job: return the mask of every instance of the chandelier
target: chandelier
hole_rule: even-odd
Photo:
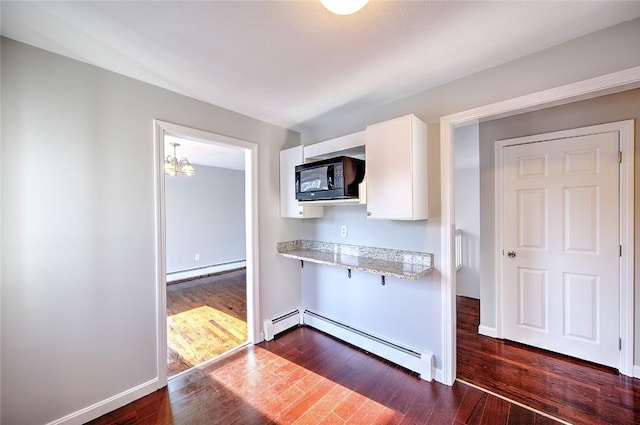
[[[191,176],[195,175],[195,169],[191,165],[188,159],[184,157],[178,160],[176,153],[176,147],[181,145],[178,143],[170,143],[173,147],[173,156],[169,155],[165,158],[164,167],[165,175],[174,176],[180,175]]]

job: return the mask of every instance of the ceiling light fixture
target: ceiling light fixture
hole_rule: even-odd
[[[184,157],[179,160],[177,158],[176,151],[176,147],[181,145],[178,143],[170,143],[173,147],[173,156],[169,155],[165,158],[164,167],[165,175],[174,176],[180,175],[191,176],[195,175],[195,169],[191,165],[186,157]]]
[[[340,15],[347,15],[352,14],[360,10],[367,4],[369,0],[320,0],[324,7],[333,13]]]

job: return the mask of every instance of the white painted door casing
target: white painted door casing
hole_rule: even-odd
[[[632,68],[595,77],[573,83],[467,110],[441,117],[440,122],[441,212],[441,277],[442,281],[441,302],[442,309],[441,320],[443,330],[442,339],[442,378],[438,381],[452,386],[456,377],[456,273],[453,258],[455,221],[454,217],[453,152],[454,131],[456,127],[502,116],[511,115],[552,105],[556,102],[583,99],[601,95],[603,90],[619,91],[632,84],[640,85],[640,65]],[[629,154],[631,161],[623,161],[621,168],[621,227],[626,234],[621,235],[624,247],[621,268],[621,283],[622,291],[629,296],[621,304],[621,332],[623,336],[621,353],[622,361],[620,372],[629,376],[634,376],[633,368],[634,350],[634,297],[633,278],[635,270],[633,258],[636,249],[633,243],[635,209],[633,204],[634,182],[634,120],[614,124],[620,129],[623,155]],[[492,336],[501,336],[501,318],[497,317],[495,335],[492,329]],[[496,166],[501,163],[500,149],[503,145],[496,145]],[[499,240],[499,225],[501,217],[496,213],[496,241]],[[499,277],[496,281],[496,303],[501,287]],[[501,257],[492,262],[496,271],[499,267]]]
[[[247,333],[248,343],[259,343],[262,337],[258,331],[260,318],[260,285],[258,211],[258,145],[251,142],[159,120],[154,120],[155,190],[156,249],[157,333],[157,387],[161,388],[167,386],[167,343],[166,276],[165,193],[163,164],[164,160],[164,138],[166,134],[198,140],[206,143],[219,144],[244,150],[245,162],[245,189],[246,265]]]

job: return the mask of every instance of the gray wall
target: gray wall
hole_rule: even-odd
[[[480,248],[481,231],[480,222],[480,198],[479,176],[480,172],[479,153],[479,126],[475,124],[457,128],[454,137],[454,154],[455,218],[456,228],[463,231],[462,247],[463,257],[463,266],[456,274],[456,290],[458,295],[480,299],[480,275],[481,271]]]
[[[640,18],[639,18],[579,38],[495,67],[471,75],[387,104],[375,107],[365,105],[355,113],[337,108],[298,126],[305,145],[363,130],[367,125],[412,113],[426,122],[438,125],[440,117],[469,109],[610,73],[640,65],[640,51],[636,41],[640,39]]]
[[[439,143],[439,120],[442,116],[621,70],[640,65],[640,49],[636,48],[640,36],[640,18],[585,36],[519,59],[379,107],[363,107],[357,112],[351,113],[338,108],[299,126],[303,144],[307,145],[363,130],[367,125],[412,113],[429,124],[429,141]],[[386,305],[391,323],[388,328],[369,316],[357,323],[373,331],[380,329],[383,336],[393,339],[406,338],[398,342],[417,344],[415,348],[425,349],[435,354],[437,367],[441,366],[441,330],[423,322],[441,316],[441,307],[431,297],[440,297],[440,277],[438,269],[440,262],[440,220],[436,217],[427,221],[407,224],[412,230],[410,238],[386,224],[366,225],[369,236],[365,238],[350,236],[345,243],[362,244],[406,249],[410,246],[421,246],[435,255],[436,271],[418,286],[408,289],[399,287],[394,291],[405,291],[402,296],[376,291],[362,296],[369,286],[362,286],[360,292],[344,294],[353,302],[362,305],[365,299],[371,301],[371,305]],[[333,223],[328,224],[327,219],[315,219],[303,222],[302,235],[335,238],[342,223],[355,218],[346,210],[337,209],[329,218]],[[306,288],[306,279],[316,282],[323,280],[317,272],[311,279],[304,271],[303,302],[307,305],[320,305],[329,309],[333,288],[315,284],[310,288]],[[428,312],[415,310],[419,307],[411,300],[410,308],[401,311],[405,301],[412,296],[420,300],[423,309],[433,309]],[[393,328],[412,322],[411,329],[416,333],[407,334],[406,329]],[[353,314],[345,309],[338,318],[352,318]],[[482,234],[492,234],[493,225],[488,229],[481,223]],[[486,178],[483,173],[490,172],[481,162],[480,176]],[[403,314],[412,317],[415,321],[399,319]],[[484,205],[493,199],[481,199],[480,208]],[[333,271],[320,271],[333,279]],[[380,302],[386,296],[394,302]],[[376,277],[367,277],[372,286]],[[480,293],[484,296],[484,287],[481,283]],[[486,281],[483,270],[480,277]],[[357,217],[359,221],[367,220],[362,217]]]
[[[275,242],[298,238],[298,222],[278,218],[278,151],[299,143],[299,134],[97,68],[6,39],[2,39],[1,51],[2,119],[1,171],[2,215],[1,318],[2,330],[2,424],[45,424],[117,395],[156,378],[156,265],[153,118],[259,143],[259,214],[261,306],[260,318],[274,317],[300,305],[299,264],[274,256]]]
[[[386,285],[382,287],[380,276],[367,273],[354,272],[350,280],[345,270],[321,265],[309,265],[305,264],[302,274],[302,305],[312,310],[387,339],[418,350],[435,354],[437,368],[441,366],[441,338],[440,277],[437,270],[416,281],[387,278]],[[429,143],[429,177],[432,182],[429,186],[430,201],[434,201],[436,216],[430,220],[409,221],[375,220],[366,218],[366,206],[340,206],[326,207],[324,218],[302,221],[301,238],[330,242],[434,253],[436,269],[440,261],[440,229],[438,215],[439,193],[439,143]],[[348,237],[340,237],[340,225],[348,225]],[[435,138],[431,132],[428,137]]]
[[[1,172],[2,216],[1,313],[2,351],[2,424],[44,423],[85,408],[155,378],[155,258],[152,119],[156,118],[259,143],[260,318],[271,318],[292,310],[301,302],[299,263],[275,256],[275,242],[294,239],[315,230],[300,231],[300,220],[278,218],[278,151],[300,143],[296,133],[68,59],[3,39],[1,52],[2,118]],[[365,129],[368,124],[412,113],[429,123],[429,140],[439,141],[439,117],[521,95],[640,65],[640,20],[631,21],[380,107],[364,107],[355,115],[337,109],[300,126],[305,145]],[[438,218],[416,225],[413,243],[428,250],[440,244]],[[428,313],[418,313],[416,322],[434,333],[417,337],[441,359],[439,322],[419,323],[426,317],[440,317],[440,307]],[[426,309],[440,300],[438,270],[417,288]],[[386,225],[371,243],[381,246],[396,246],[393,231]],[[436,268],[442,261],[436,251]],[[336,216],[335,225],[344,221]]]
[[[635,172],[635,202],[636,214],[635,223],[636,265],[640,259],[640,102],[640,89],[629,91],[510,117],[486,122],[480,124],[480,154],[481,174],[480,178],[481,204],[481,225],[483,230],[482,247],[482,268],[481,291],[482,295],[481,308],[481,325],[491,328],[496,327],[495,276],[493,267],[495,256],[495,247],[493,235],[495,231],[494,215],[495,211],[495,204],[494,142],[498,140],[605,123],[630,119],[636,119],[635,140],[636,157]],[[634,364],[640,364],[640,267],[636,267],[635,285],[636,289],[635,359]]]
[[[241,261],[246,259],[245,226],[245,171],[195,165],[196,175],[191,177],[177,176],[165,176],[166,223],[166,252],[168,273],[236,261]],[[200,260],[195,260],[195,253],[200,254]]]

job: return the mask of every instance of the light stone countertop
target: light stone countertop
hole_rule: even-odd
[[[360,246],[304,240],[294,240],[296,241],[281,242],[276,244],[277,255],[298,260],[339,267],[352,270],[357,270],[389,277],[394,277],[407,280],[416,280],[433,270],[433,254],[420,252]]]

